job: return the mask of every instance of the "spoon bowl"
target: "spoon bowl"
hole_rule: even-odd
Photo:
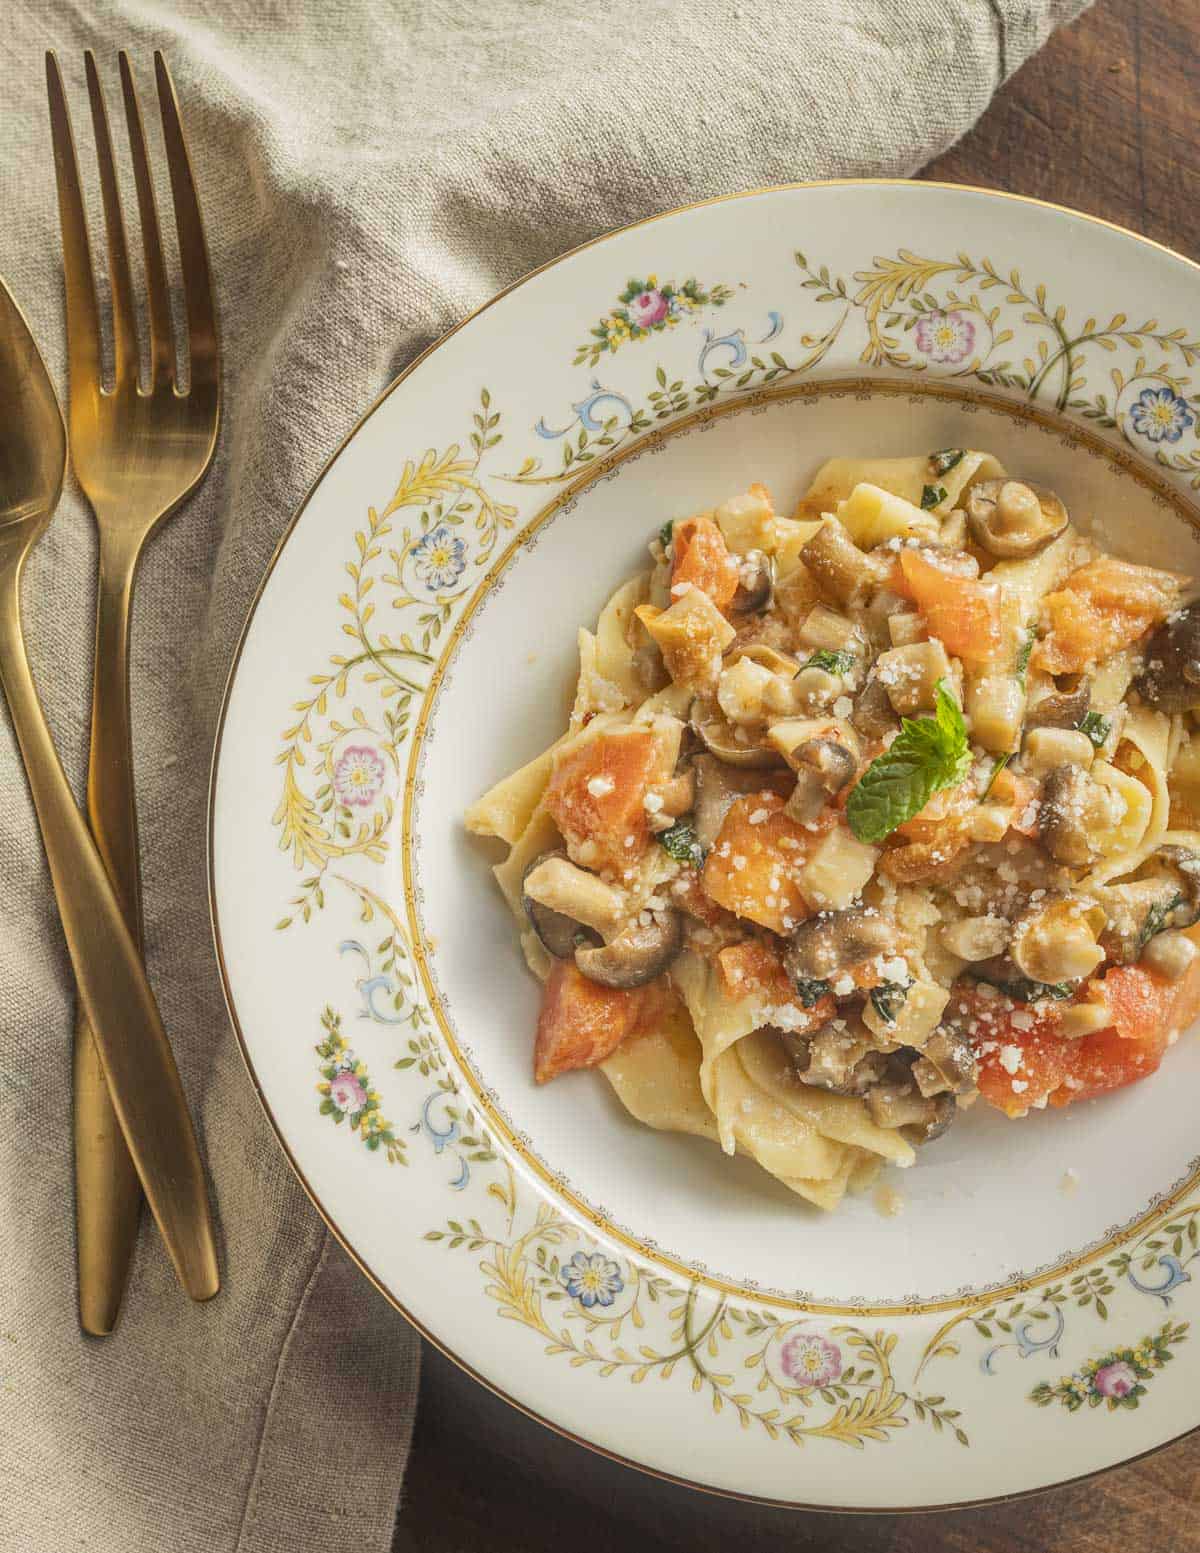
[[[54,388],[25,317],[4,282],[0,278],[0,424],[5,430],[0,442],[0,558],[18,566],[45,529],[57,505],[65,473],[67,442],[65,425]]]

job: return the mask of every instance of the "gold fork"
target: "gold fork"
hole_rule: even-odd
[[[147,295],[149,378],[139,386],[139,340],[121,203],[105,102],[93,55],[87,51],[85,63],[107,236],[112,318],[113,387],[102,386],[99,312],[78,166],[64,87],[55,55],[47,53],[46,69],[63,246],[69,367],[69,437],[73,468],[96,517],[99,545],[98,592],[88,795],[91,828],[133,933],[141,943],[141,892],[132,760],[128,665],[130,607],[140,556],[153,531],[199,483],[212,459],[220,412],[219,356],[211,282],[199,206],[173,84],[162,54],[155,52],[156,83],[172,192],[184,292],[189,370],[186,392],[178,384],[167,278],[143,122],[128,56],[120,52],[119,67],[140,218]],[[81,1010],[76,1028],[74,1122],[80,1319],[85,1330],[101,1336],[114,1326],[136,1235],[140,1200],[137,1177],[114,1112],[92,1035]]]

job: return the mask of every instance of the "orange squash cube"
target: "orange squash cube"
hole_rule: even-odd
[[[766,791],[737,798],[729,809],[704,865],[703,882],[709,897],[736,914],[785,936],[812,913],[800,889],[799,876],[818,835],[783,814],[784,800],[776,793]]]
[[[545,794],[544,804],[564,838],[572,860],[597,872],[608,872],[620,878],[637,864],[649,844],[648,817],[643,803],[649,787],[666,777],[663,747],[652,733],[641,729],[602,734],[570,751],[557,761]]]
[[[1083,671],[1137,640],[1177,606],[1180,579],[1173,574],[1106,556],[1080,568],[1067,578],[1061,590],[1047,595],[1042,604],[1050,626],[1048,634],[1034,649],[1032,663],[1052,674]]]
[[[738,561],[730,553],[720,529],[712,518],[702,514],[674,523],[672,532],[673,558],[671,580],[673,597],[680,597],[674,590],[681,584],[686,583],[703,590],[723,612],[731,602],[739,583]]]
[[[625,1038],[634,1031],[642,1014],[645,989],[622,990],[606,987],[585,977],[571,961],[556,961],[545,987],[535,1040],[534,1078],[540,1085],[569,1070],[594,1066],[607,1058]]]

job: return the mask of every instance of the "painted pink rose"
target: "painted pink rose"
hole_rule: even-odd
[[[842,1360],[839,1348],[820,1334],[800,1332],[789,1337],[783,1345],[780,1356],[781,1369],[798,1387],[816,1387],[828,1385],[841,1376]]]
[[[1126,1397],[1138,1383],[1136,1373],[1128,1363],[1123,1361],[1116,1361],[1097,1370],[1093,1378],[1093,1387],[1103,1396],[1118,1399]]]
[[[339,1110],[352,1115],[360,1110],[367,1100],[366,1091],[360,1079],[352,1072],[343,1071],[337,1074],[331,1082],[330,1096],[334,1104]]]
[[[668,302],[660,290],[654,289],[642,292],[629,301],[627,305],[631,322],[643,328],[647,328],[662,321],[667,316]]]
[[[370,805],[381,791],[385,778],[384,762],[377,752],[369,746],[350,746],[345,749],[334,767],[333,784],[338,801],[344,805],[364,807]]]
[[[955,309],[947,312],[937,311],[923,314],[916,323],[915,335],[918,349],[936,363],[955,364],[962,362],[973,352],[975,341],[975,325],[968,315]]]

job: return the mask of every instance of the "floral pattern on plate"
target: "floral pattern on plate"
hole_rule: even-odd
[[[1097,1466],[1165,1437],[1144,1430],[1159,1417],[1169,1432],[1194,1419],[1167,1361],[1186,1336],[1193,1301],[1199,1201],[1172,1196],[1133,1237],[999,1297],[964,1288],[938,1315],[918,1308],[833,1316],[667,1272],[652,1245],[634,1249],[569,1208],[496,1137],[486,1097],[472,1096],[422,987],[418,913],[398,884],[402,803],[418,719],[430,705],[469,599],[499,572],[506,545],[549,496],[572,499],[577,479],[665,427],[737,406],[752,410],[838,373],[853,394],[862,377],[959,382],[1053,412],[1154,462],[1179,485],[1200,487],[1195,332],[1119,295],[1100,317],[1073,310],[1071,280],[1015,235],[1002,259],[1004,221],[993,220],[973,255],[917,221],[917,246],[886,246],[882,232],[836,266],[797,250],[760,286],[750,257],[738,285],[633,278],[596,326],[587,306],[554,345],[564,374],[515,431],[514,404],[499,381],[510,358],[484,352],[497,403],[485,388],[466,406],[465,425],[431,424],[407,406],[415,437],[374,492],[357,485],[322,589],[337,602],[338,624],[317,641],[309,675],[279,695],[273,797],[263,810],[293,877],[282,916],[253,890],[266,932],[289,944],[309,925],[293,963],[324,977],[284,1067],[265,1069],[269,1042],[247,1028],[246,1052],[275,1111],[297,1090],[316,1137],[279,1124],[303,1170],[318,1151],[345,1164],[327,1209],[374,1192],[430,1288],[451,1252],[460,1264],[455,1311],[474,1305],[482,1345],[518,1355],[525,1381],[487,1379],[578,1434],[596,1407],[631,1415],[628,1401],[603,1402],[583,1376],[641,1384],[640,1407],[664,1438],[723,1428],[718,1450],[748,1476],[747,1441],[829,1442],[857,1448],[824,1455],[830,1486],[797,1485],[791,1468],[767,1468],[749,1491],[847,1505],[864,1503],[861,1458],[898,1458],[892,1504],[950,1498],[942,1487],[909,1487],[922,1464],[994,1455],[995,1433],[1025,1426],[1043,1443],[1059,1411],[1122,1412]],[[674,275],[732,273],[679,243],[671,259]],[[1146,1304],[1172,1308],[1164,1326],[1147,1334]],[[460,1335],[420,1312],[439,1338],[457,1350]],[[978,1493],[960,1466],[954,1498]],[[230,1004],[251,995],[235,971]],[[685,1476],[693,1469],[681,1453],[666,1468]],[[395,1276],[384,1284],[399,1301],[410,1293]],[[244,778],[231,748],[221,762]]]

